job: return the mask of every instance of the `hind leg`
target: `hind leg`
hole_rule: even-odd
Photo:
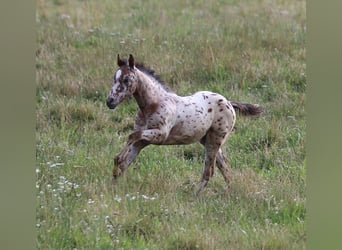
[[[224,179],[227,184],[228,189],[229,188],[231,177],[231,168],[229,164],[228,160],[223,154],[221,149],[220,148],[216,156],[216,165],[220,171]]]
[[[220,151],[220,147],[224,141],[225,137],[227,137],[223,134],[212,132],[208,132],[206,136],[199,141],[205,146],[205,165],[202,173],[202,177],[196,191],[196,195],[198,195],[203,189],[207,184],[210,178],[213,176],[214,172],[215,161],[217,160],[217,156],[219,151]],[[221,162],[221,158],[219,157],[220,162],[219,165]]]
[[[196,195],[198,195],[203,189],[207,184],[210,178],[213,176],[214,172],[214,168],[215,160],[217,152],[218,149],[208,149],[208,147],[206,147],[205,160],[205,165],[202,173],[202,177],[200,182],[198,186],[196,191]]]
[[[221,148],[219,148],[219,149],[216,156],[216,165],[218,168],[228,186],[229,187],[231,176],[231,168],[229,164],[228,160],[224,155]],[[204,147],[205,145],[205,138],[207,137],[203,137],[200,142]]]

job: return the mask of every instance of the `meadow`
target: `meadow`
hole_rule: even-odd
[[[134,1],[92,0],[37,0],[36,23],[37,45],[36,58],[36,213],[37,249],[305,249],[306,237],[306,205],[305,104],[306,100],[305,47],[306,25],[305,0],[216,0]],[[181,146],[150,146],[144,149],[122,178],[115,185],[111,185],[113,158],[122,148],[127,137],[133,131],[133,119],[138,107],[133,98],[127,101],[114,110],[109,110],[105,103],[116,67],[117,53],[126,58],[130,53],[156,71],[172,90],[183,96],[202,90],[218,92],[228,99],[260,104],[266,111],[258,118],[245,118],[238,115],[235,129],[223,148],[232,168],[232,183],[228,192],[221,174],[216,171],[206,188],[199,197],[194,197],[194,189],[200,178],[204,162],[204,150],[200,144]]]

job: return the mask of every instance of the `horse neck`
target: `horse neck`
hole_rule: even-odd
[[[158,82],[151,77],[148,76],[139,70],[137,69],[138,80],[136,90],[134,94],[134,98],[135,98],[137,102],[139,107],[143,112],[151,106],[155,106],[164,98],[167,93],[159,84]]]

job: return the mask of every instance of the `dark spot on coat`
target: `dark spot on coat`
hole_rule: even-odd
[[[142,134],[142,131],[137,131],[133,132],[133,133],[129,135],[128,139],[130,140],[128,141],[135,141],[140,139]]]
[[[208,111],[209,113],[212,112],[212,108],[209,108]]]
[[[146,115],[150,115],[156,112],[159,106],[159,104],[157,103],[153,103],[150,105],[146,106],[142,108],[142,112]]]

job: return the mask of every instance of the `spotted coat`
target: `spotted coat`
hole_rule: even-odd
[[[236,119],[235,109],[240,111],[245,115],[258,115],[262,111],[259,105],[253,104],[249,104],[233,101],[229,101],[223,96],[219,94],[207,91],[201,91],[189,96],[181,96],[169,91],[159,83],[156,77],[145,69],[141,67],[136,67],[133,56],[131,54],[127,62],[118,57],[117,61],[119,68],[114,75],[112,88],[107,98],[107,105],[110,109],[114,109],[124,100],[133,95],[139,107],[139,110],[135,118],[134,131],[128,138],[126,144],[122,150],[115,158],[115,166],[113,170],[113,175],[115,178],[123,173],[143,148],[151,144],[162,145],[169,145],[190,144],[195,142],[199,142],[205,146],[205,165],[203,171],[201,180],[197,188],[196,195],[207,185],[214,172],[215,163],[229,186],[230,180],[230,168],[227,159],[223,156],[221,148],[231,132],[234,126]]]

